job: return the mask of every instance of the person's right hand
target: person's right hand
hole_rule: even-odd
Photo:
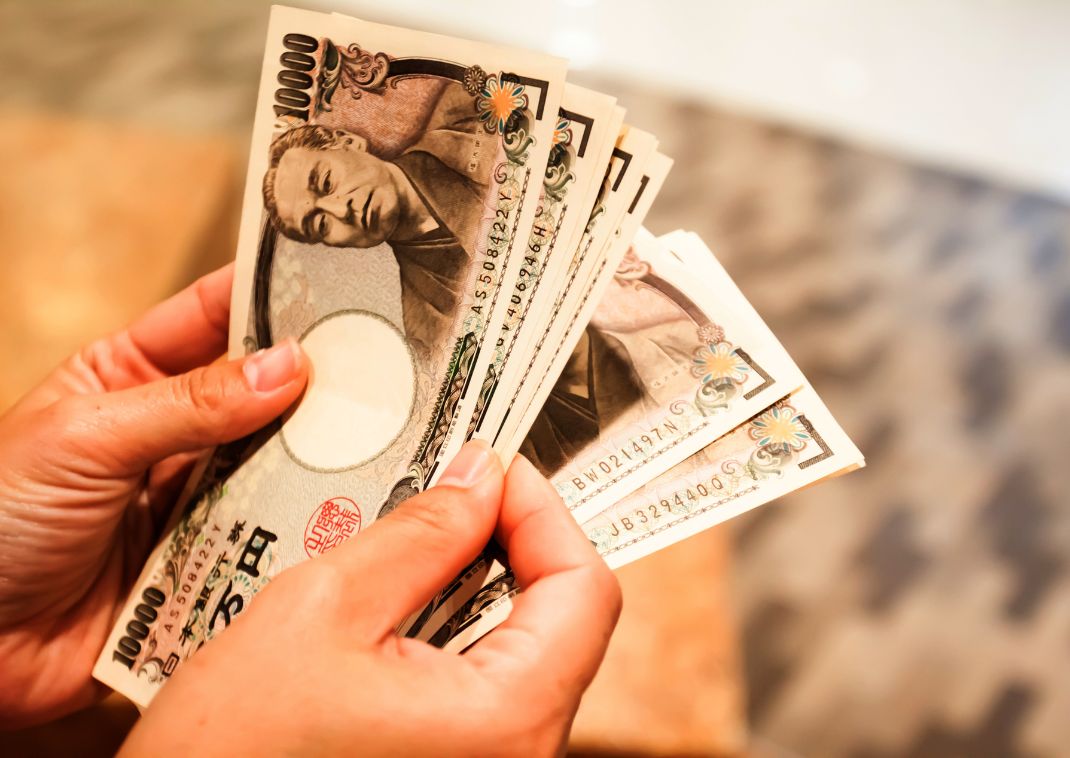
[[[123,747],[125,755],[304,754],[414,755],[553,755],[562,751],[581,696],[597,670],[620,610],[621,598],[616,579],[582,533],[550,485],[525,459],[518,457],[504,478],[497,456],[482,443],[468,443],[434,488],[410,499],[363,534],[326,555],[282,572],[228,629],[180,667],[158,695]],[[424,604],[478,554],[493,533],[506,551],[522,590],[507,621],[460,656],[394,634],[395,625]]]

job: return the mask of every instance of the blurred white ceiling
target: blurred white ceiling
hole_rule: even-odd
[[[629,78],[653,87],[796,124],[951,167],[966,169],[1070,198],[1070,1],[1050,0],[726,0],[642,2],[638,0],[551,0],[519,2],[397,0],[376,5],[360,0],[334,0],[332,8],[373,20],[549,51],[571,59],[572,66]]]

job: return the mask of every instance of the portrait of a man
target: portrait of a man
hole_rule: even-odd
[[[418,355],[425,355],[448,334],[471,264],[497,148],[495,140],[482,129],[471,96],[459,83],[449,82],[425,115],[416,140],[393,155],[378,155],[368,149],[368,138],[357,129],[337,129],[315,124],[298,126],[278,135],[272,143],[262,189],[264,205],[272,224],[282,235],[300,242],[358,249],[388,244],[397,260],[401,284],[403,318],[406,335]]]
[[[693,382],[690,373],[693,352],[697,344],[696,323],[673,297],[628,272],[646,267],[630,252],[568,359],[519,450],[545,475],[550,477],[597,439],[604,437],[613,426],[631,421],[670,402],[681,388]]]

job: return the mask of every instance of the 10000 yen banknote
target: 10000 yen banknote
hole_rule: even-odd
[[[548,292],[554,297],[545,299],[546,303],[554,302],[551,310],[540,313],[538,340],[531,339],[515,361],[507,366],[509,381],[501,386],[510,393],[499,395],[496,399],[514,402],[519,393],[516,383],[531,373],[539,353],[558,316],[567,321],[568,313],[562,313],[562,306],[570,292],[574,290],[582,294],[583,284],[579,270],[588,271],[600,252],[593,245],[601,245],[612,236],[612,224],[630,208],[635,208],[647,184],[643,179],[644,164],[650,161],[655,141],[651,135],[627,127],[618,137],[582,234],[582,240],[567,259],[567,269],[557,276],[563,281]],[[453,618],[464,606],[488,576],[496,576],[506,570],[493,553],[483,553],[452,582],[441,590],[426,606],[401,625],[399,631],[408,636],[428,635],[445,619]],[[475,434],[494,442],[495,429],[501,430],[501,424],[492,423]],[[499,450],[507,461],[514,452]],[[650,188],[649,199],[656,194],[657,186]],[[603,230],[599,233],[594,233],[600,222]],[[504,437],[494,444],[501,445],[506,441]]]
[[[625,124],[611,154],[609,164],[583,232],[559,281],[553,290],[552,305],[539,321],[539,328],[526,333],[527,344],[521,353],[523,357],[507,367],[513,371],[505,385],[511,390],[495,399],[499,401],[487,414],[487,422],[481,431],[507,461],[514,454],[519,443],[516,432],[532,397],[575,316],[588,296],[589,285],[596,270],[604,268],[613,238],[620,236],[620,225],[644,193],[644,172],[655,153],[657,142],[653,135]]]
[[[708,250],[705,265],[685,261],[649,234],[639,234],[634,242],[635,253],[613,277],[581,334],[577,336],[550,391],[544,389],[532,407],[539,408],[521,450],[547,476],[581,523],[802,385],[804,379],[795,364]]]
[[[169,533],[151,556],[95,667],[94,676],[143,706],[183,661],[224,628],[280,570],[328,550],[434,480],[448,433],[460,409],[466,425],[484,379],[475,372],[482,352],[494,348],[536,207],[561,103],[565,66],[559,59],[305,11],[277,7],[272,12],[257,109],[241,228],[231,324],[231,355],[269,346],[287,337],[299,338],[314,368],[306,396],[280,426],[218,450]]]
[[[524,363],[529,340],[522,339],[531,330],[524,326],[529,317],[537,326],[552,305],[556,285],[567,270],[573,248],[582,233],[598,191],[623,119],[623,109],[616,106],[614,98],[567,83],[564,93],[537,209],[524,249],[516,252],[522,256],[518,274],[512,286],[499,338],[493,350],[484,351],[481,357],[488,362],[483,388],[466,436],[454,435],[444,457],[449,457],[491,417],[491,403],[499,386],[509,388],[517,372],[505,373],[511,359]]]
[[[582,528],[611,568],[622,566],[800,488],[864,465],[862,457],[813,390],[808,385],[759,414],[584,523]]]
[[[520,589],[506,559],[492,550],[486,552],[437,598],[438,602],[428,606],[420,622],[406,630],[407,634],[451,650],[462,650],[487,633],[507,618],[512,606],[512,599]],[[629,243],[649,209],[668,173],[672,162],[663,155],[655,154],[648,158],[626,208],[625,214],[608,238],[609,242],[599,254],[600,262],[589,278],[590,282],[586,288],[587,300],[581,300],[571,317],[585,320],[603,290],[606,281],[624,257]],[[611,274],[604,276],[600,273],[605,270]]]

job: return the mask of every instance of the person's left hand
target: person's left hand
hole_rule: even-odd
[[[225,349],[233,268],[228,267],[206,277],[149,312],[128,329],[85,347],[0,418],[0,683],[0,727],[43,722],[87,705],[108,690],[91,679],[91,670],[125,596],[163,526],[198,451],[248,435],[279,415],[299,397],[307,380],[307,363],[291,340],[233,362],[211,364]]]

